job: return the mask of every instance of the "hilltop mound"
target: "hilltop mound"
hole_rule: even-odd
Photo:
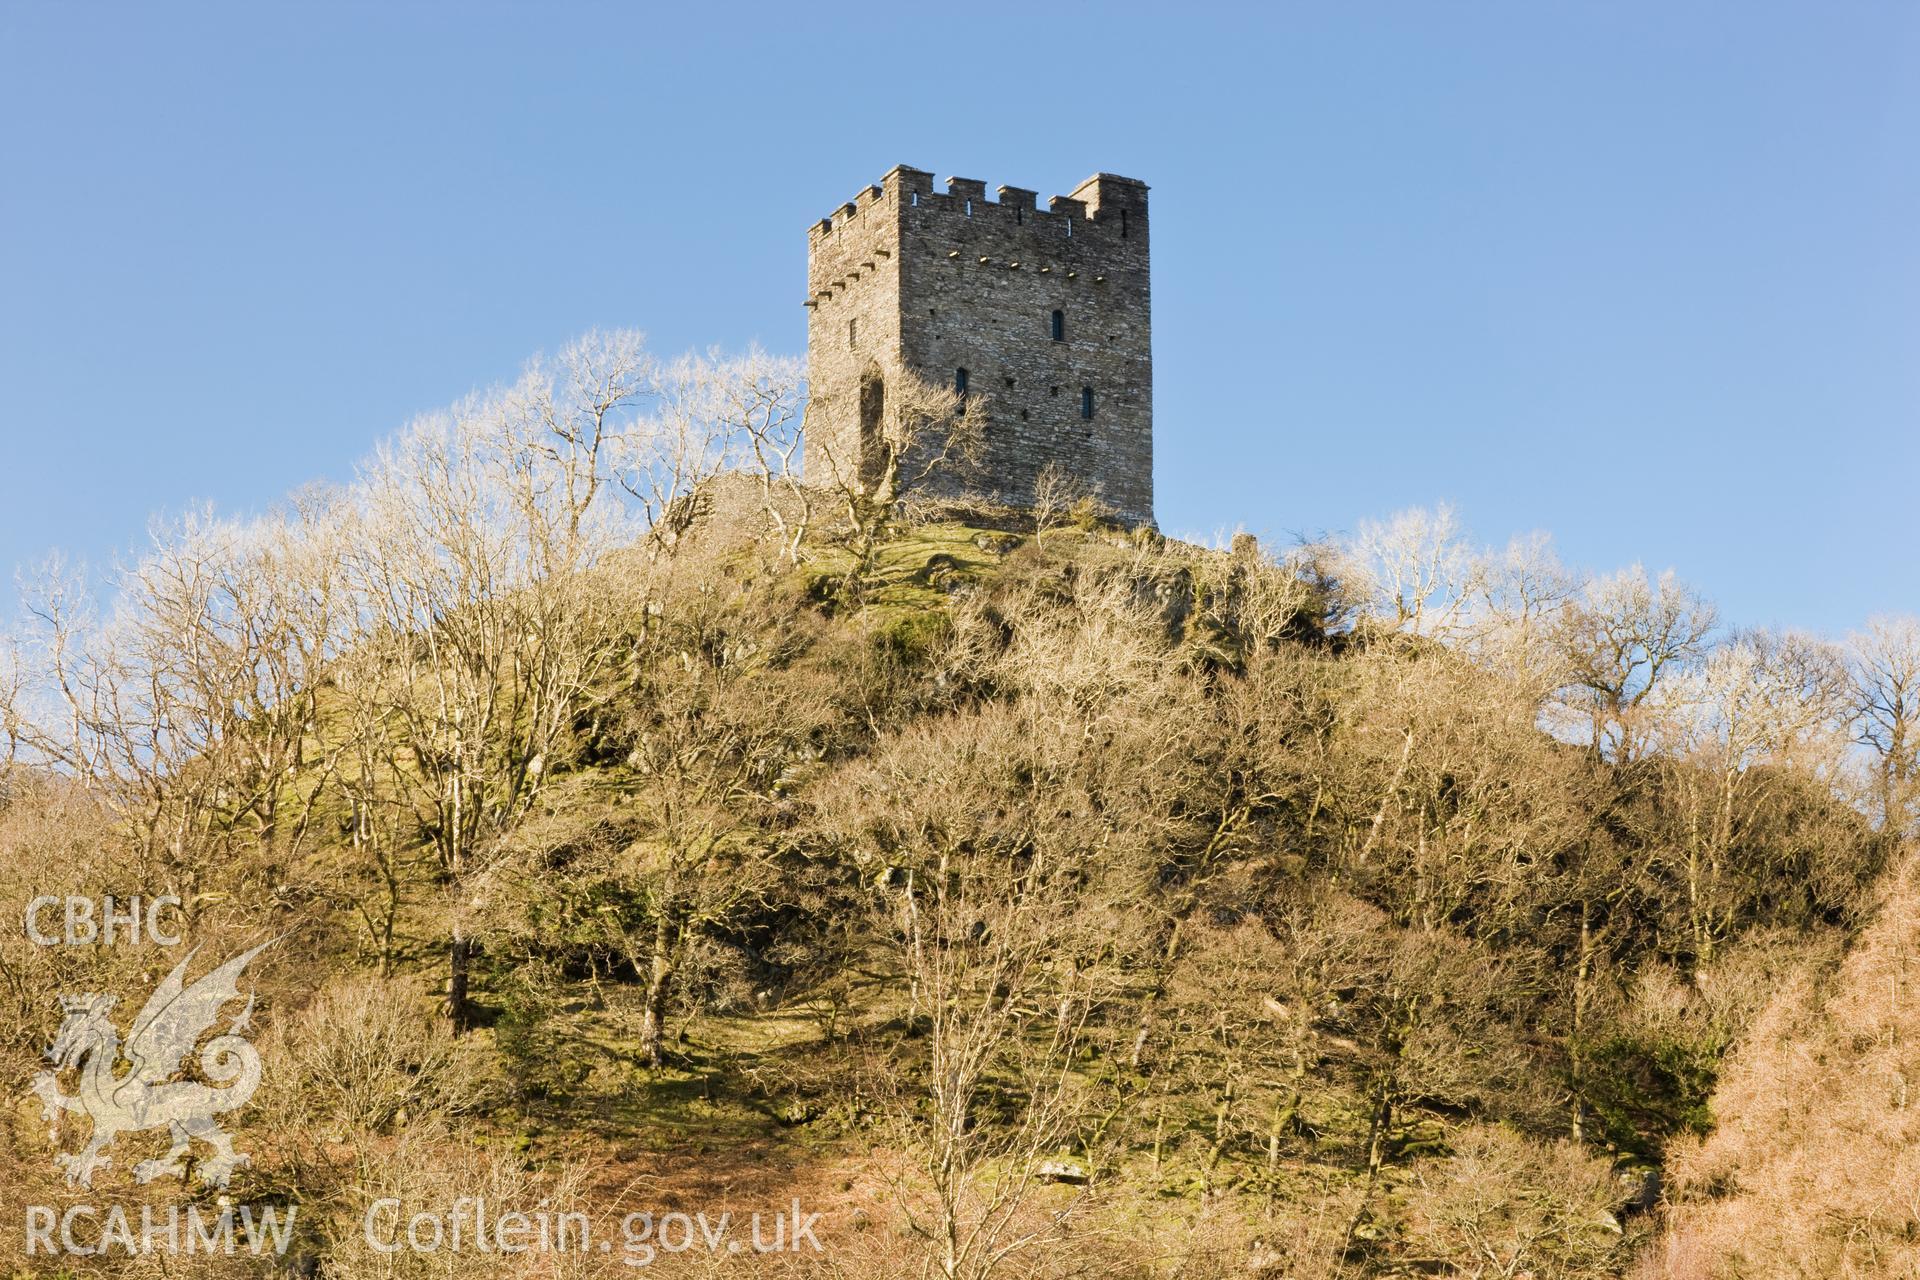
[[[331,1276],[368,1274],[356,1213],[381,1195],[576,1204],[593,1213],[810,1196],[835,1251],[825,1275],[1174,1275],[1621,1274],[1632,1266],[1648,1169],[1705,1128],[1718,1060],[1772,975],[1837,945],[1878,865],[1872,833],[1814,784],[1783,774],[1740,796],[1741,818],[1705,867],[1689,842],[1695,797],[1718,776],[1677,757],[1615,762],[1540,730],[1540,689],[1456,647],[1355,622],[1339,582],[1312,567],[1084,526],[1021,534],[951,522],[893,527],[858,554],[826,544],[795,561],[758,540],[700,537],[614,556],[576,580],[471,599],[413,632],[370,630],[292,703],[299,719],[239,719],[162,787],[155,828],[114,794],[17,772],[0,825],[11,856],[6,895],[188,892],[193,938],[213,955],[270,932],[286,939],[258,962],[267,1082],[238,1139],[254,1159],[235,1194],[302,1197],[301,1253]],[[77,986],[135,997],[162,957],[151,946],[70,954],[5,942],[0,957],[19,979],[7,1046],[23,1079],[57,1028],[49,993]],[[21,1114],[10,1205],[57,1198],[40,1129]],[[286,744],[287,764],[263,778],[247,735]],[[567,698],[541,705],[526,680],[569,679]]]

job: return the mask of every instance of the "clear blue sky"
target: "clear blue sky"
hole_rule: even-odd
[[[1718,598],[1733,620],[1844,630],[1871,612],[1920,609],[1920,6],[1895,3],[1121,5],[585,4],[79,4],[0,0],[0,567],[64,546],[98,561],[139,539],[150,513],[202,498],[249,510],[312,478],[343,478],[374,439],[591,326],[640,326],[663,351],[717,343],[803,349],[804,228],[895,163],[1062,193],[1095,169],[1138,176],[1154,188],[1158,514],[1168,531],[1333,532],[1399,507],[1451,499],[1483,538],[1546,527],[1575,563],[1671,566]]]

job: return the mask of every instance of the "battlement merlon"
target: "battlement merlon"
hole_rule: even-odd
[[[1084,203],[1089,218],[1097,224],[1124,224],[1130,228],[1136,220],[1144,231],[1148,213],[1148,185],[1139,180],[1106,173],[1096,173],[1084,181],[1071,193],[1071,197]]]
[[[997,187],[1000,205],[1023,212],[1036,212],[1038,191],[1005,185]]]
[[[947,193],[950,199],[975,202],[983,205],[987,203],[986,196],[986,185],[984,181],[950,176],[947,180]]]
[[[881,182],[883,189],[900,199],[902,203],[910,202],[907,198],[916,193],[925,196],[933,194],[934,174],[930,171],[919,170],[905,165],[896,165],[882,177]]]

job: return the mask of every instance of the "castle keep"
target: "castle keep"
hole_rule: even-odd
[[[932,490],[941,496],[979,496],[1016,506],[1030,503],[1036,478],[1049,462],[1091,487],[1129,523],[1152,523],[1152,380],[1147,186],[1133,179],[1098,173],[1040,210],[1033,191],[1003,185],[989,201],[983,182],[952,177],[938,193],[930,173],[900,165],[809,230],[808,362],[814,406],[805,447],[805,474],[819,479],[864,463],[885,408],[887,376],[899,368],[983,399],[986,440],[978,469],[935,476]]]

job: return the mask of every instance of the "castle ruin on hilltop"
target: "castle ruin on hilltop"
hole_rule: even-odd
[[[1152,407],[1148,187],[1134,179],[1099,173],[1039,209],[1035,191],[1003,185],[989,201],[983,182],[951,177],[938,193],[929,172],[898,165],[809,231],[808,374],[815,402],[802,464],[809,478],[831,474],[828,457],[867,463],[884,416],[888,373],[901,369],[982,399],[986,438],[978,467],[934,475],[929,491],[941,497],[978,497],[1014,506],[1029,505],[1039,473],[1050,463],[1091,488],[1128,523],[1152,524]]]

